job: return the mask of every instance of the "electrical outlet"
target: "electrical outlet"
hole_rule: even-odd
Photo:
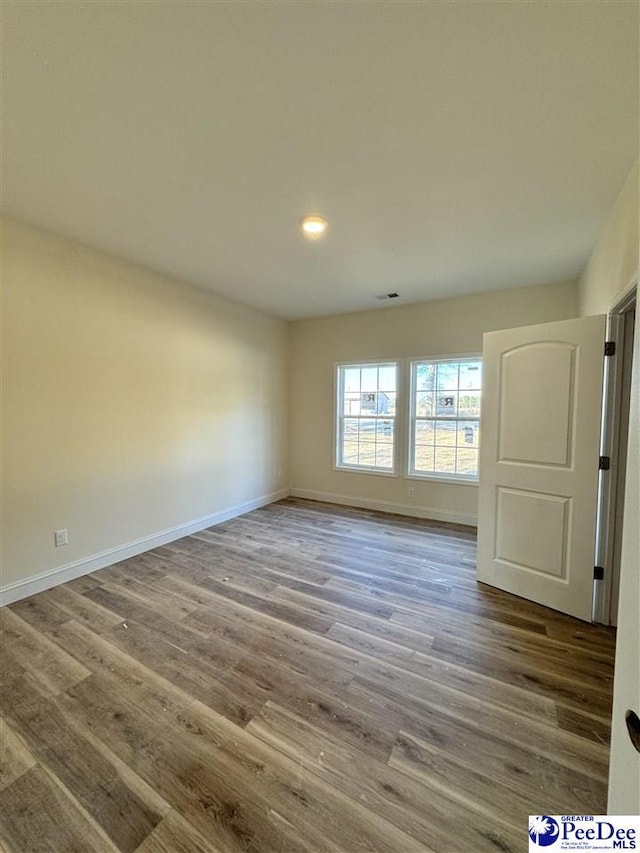
[[[55,531],[55,546],[60,547],[68,544],[68,532],[66,528],[61,530]]]
[[[409,487],[411,488],[408,488],[408,497],[413,498],[415,495],[415,490],[413,487]]]

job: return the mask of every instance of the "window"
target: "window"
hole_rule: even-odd
[[[477,479],[478,473],[478,447],[480,419],[481,384],[481,360],[477,358],[467,359],[448,359],[411,362],[411,397],[409,475]]]
[[[336,467],[349,470],[394,475],[398,473],[397,459],[405,458],[405,476],[477,482],[482,372],[482,361],[478,356],[464,358],[452,357],[389,362],[338,365],[335,460]],[[398,434],[397,416],[401,420]]]
[[[397,368],[395,363],[342,365],[338,367],[337,380],[338,389],[336,465],[341,468],[358,469],[388,473],[395,473],[396,398]]]

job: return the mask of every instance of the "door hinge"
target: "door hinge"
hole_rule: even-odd
[[[598,466],[599,470],[610,470],[610,456],[599,456],[599,464]]]
[[[614,356],[616,352],[616,341],[606,341],[604,347],[604,355],[608,357],[609,356]]]
[[[604,567],[600,566],[594,566],[594,575],[593,575],[595,580],[603,580],[604,578],[604,571],[605,573]]]

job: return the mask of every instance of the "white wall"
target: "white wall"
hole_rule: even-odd
[[[621,190],[580,280],[579,295],[579,308],[581,316],[604,313],[609,310],[617,295],[629,285],[638,269],[639,239],[640,234],[638,192],[639,177],[639,164],[637,160]]]
[[[154,544],[147,537],[264,500],[288,486],[286,398],[287,328],[285,322],[7,219],[3,221],[3,258],[2,559],[0,585],[12,588],[5,601],[40,587],[23,582],[72,563],[71,573],[123,557],[122,546],[139,541],[138,552]],[[67,527],[71,543],[64,548],[54,548],[54,530]],[[68,578],[64,572],[45,581],[50,584]]]
[[[608,811],[613,814],[640,814],[640,755],[633,749],[627,734],[623,716],[628,708],[640,714],[640,454],[640,311],[636,311],[636,319],[626,480],[616,659]],[[637,162],[628,177],[597,243],[580,282],[580,310],[583,315],[606,312],[637,275],[639,264],[639,173]]]
[[[300,321],[292,323],[291,340],[290,396],[292,428],[290,466],[292,487],[295,494],[473,524],[477,514],[477,487],[473,485],[443,483],[333,470],[334,366],[335,361],[385,359],[482,352],[482,333],[492,330],[574,317],[577,311],[577,282],[566,282],[463,297]],[[408,486],[415,488],[415,498],[408,498]]]

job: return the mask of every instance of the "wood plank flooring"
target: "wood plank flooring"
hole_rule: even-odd
[[[146,853],[302,853],[372,851],[376,853],[526,851],[528,814],[605,813],[615,634],[475,583],[473,530],[289,499],[20,602],[0,611],[2,678],[0,686],[0,848],[9,853],[115,851]]]

